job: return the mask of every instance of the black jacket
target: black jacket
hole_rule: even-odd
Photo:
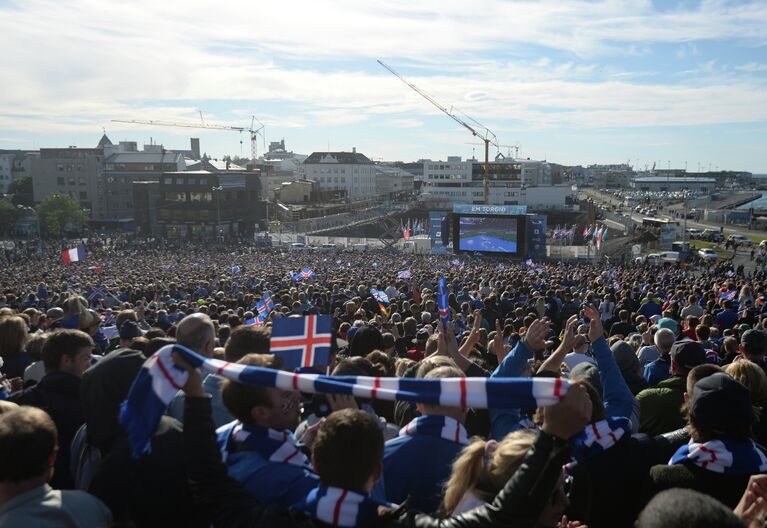
[[[62,489],[73,488],[73,482],[70,470],[70,445],[73,437],[84,421],[80,397],[81,379],[74,375],[62,372],[52,372],[44,376],[39,383],[29,388],[11,395],[9,400],[20,405],[27,405],[37,407],[47,412],[51,417],[57,428],[59,449],[54,467],[54,474],[50,484],[53,488]]]
[[[300,512],[289,511],[270,505],[263,505],[249,495],[243,486],[229,476],[222,462],[216,442],[209,398],[187,398],[185,400],[184,435],[184,451],[189,479],[197,502],[206,513],[212,525],[229,528],[323,526],[322,524]],[[374,525],[383,527],[432,528],[475,528],[503,526],[513,526],[517,528],[534,527],[543,509],[548,502],[561,475],[562,467],[570,458],[570,444],[540,432],[532,449],[526,456],[522,464],[493,502],[454,518],[439,519],[401,507],[381,516]]]
[[[151,440],[151,452],[134,460],[127,435],[118,422],[119,408],[144,360],[140,352],[127,349],[118,349],[108,355],[84,374],[82,385],[82,398],[86,424],[86,449],[97,449],[100,454],[100,463],[96,469],[87,491],[99,498],[112,510],[116,523],[131,524],[136,527],[206,526],[192,506],[193,501],[184,466],[182,425],[176,420],[167,416],[162,418]]]

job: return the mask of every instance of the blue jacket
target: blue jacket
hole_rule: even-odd
[[[663,381],[671,376],[670,369],[671,363],[669,354],[650,363],[645,366],[643,376],[649,387],[652,387]]]
[[[622,375],[611,350],[603,336],[592,343],[592,351],[595,357],[603,390],[603,401],[607,417],[622,417],[631,419],[634,413],[634,398]],[[507,434],[523,427],[519,422],[520,414],[518,409],[490,410],[491,424],[491,437],[499,441]],[[501,363],[492,376],[517,377],[521,375],[527,360],[533,355],[521,341],[510,354]]]
[[[533,358],[533,352],[525,345],[524,341],[519,341],[509,354],[505,357],[492,374],[491,377],[499,377],[503,378],[520,377],[526,369],[528,360]],[[521,415],[519,409],[489,409],[489,414],[491,421],[491,438],[500,441],[509,433],[521,429],[520,421]]]
[[[441,503],[443,483],[450,478],[453,460],[459,455],[464,446],[460,443],[433,436],[417,434],[400,436],[385,443],[383,461],[385,494],[388,501],[399,504],[410,496],[409,508],[428,513],[435,513]]]
[[[265,504],[275,504],[286,508],[304,499],[311,490],[319,485],[319,477],[308,469],[286,463],[274,462],[267,460],[258,452],[250,450],[228,452],[225,462],[229,476],[241,483],[252,497]],[[226,442],[229,436],[218,434],[219,447],[223,454],[226,450]]]

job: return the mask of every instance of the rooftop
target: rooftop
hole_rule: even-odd
[[[343,164],[364,164],[371,165],[374,163],[363,154],[355,152],[313,152],[310,156],[305,159],[303,163],[308,164],[332,163]]]

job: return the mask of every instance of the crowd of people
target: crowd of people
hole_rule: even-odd
[[[288,251],[241,242],[212,243],[97,237],[86,240],[86,260],[64,265],[58,253],[72,243],[0,250],[0,528],[22,526],[472,526],[604,527],[762,526],[767,515],[767,281],[725,262],[705,268],[601,262],[516,262],[477,255],[409,255],[394,252]],[[312,314],[332,315],[332,356],[318,374],[386,378],[489,380],[558,378],[564,388],[556,404],[529,408],[470,407],[335,394],[313,394],[253,385],[212,374],[204,377],[174,351],[176,366],[188,374],[151,437],[151,449],[137,458],[130,433],[120,422],[120,409],[139,371],[160,351],[183,347],[204,357],[269,369],[284,369],[282,357],[270,352],[271,324],[280,317],[300,317]],[[268,293],[274,303],[262,324],[257,308]],[[449,291],[447,307],[441,307],[437,292],[442,277]]]

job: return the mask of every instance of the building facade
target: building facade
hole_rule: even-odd
[[[7,193],[9,185],[14,181],[31,175],[32,164],[33,160],[39,158],[39,151],[19,150],[0,150],[0,194]]]
[[[406,170],[397,167],[385,165],[376,165],[376,178],[375,182],[376,188],[376,195],[390,199],[404,198],[413,194],[414,190],[414,175]]]
[[[351,152],[314,152],[303,162],[305,178],[318,182],[320,191],[329,193],[338,192],[339,197],[346,196],[350,198],[364,198],[374,196],[376,192],[376,168],[372,161],[355,149]]]
[[[103,190],[101,183],[103,176],[103,160],[104,154],[103,147],[91,148],[46,148],[40,149],[40,158],[32,160],[31,169],[33,185],[33,199],[36,204],[53,194],[67,195],[77,200],[82,208],[92,216],[97,212],[103,216],[104,210],[102,206]]]
[[[173,238],[210,238],[235,236],[252,237],[259,223],[266,217],[266,203],[260,200],[261,193],[259,175],[257,171],[234,170],[215,172],[207,170],[164,172],[159,178],[159,198],[156,206],[158,230],[162,236]]]
[[[494,205],[526,205],[541,209],[566,208],[570,206],[572,191],[570,184],[552,185],[551,170],[547,163],[533,160],[518,160],[504,158],[488,163],[488,203]],[[473,204],[484,204],[484,163],[473,160],[464,161],[456,157],[449,157],[447,162],[424,161],[424,182],[421,196],[424,201],[446,204],[464,203]]]

